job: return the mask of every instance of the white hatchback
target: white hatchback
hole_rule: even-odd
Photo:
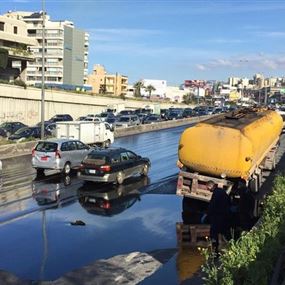
[[[80,166],[81,162],[85,157],[92,149],[87,145],[78,140],[64,139],[50,139],[52,140],[39,141],[35,147],[32,151],[32,165],[37,171],[39,175],[43,174],[45,169],[50,169],[59,170],[66,175],[69,174],[72,168],[76,168]]]

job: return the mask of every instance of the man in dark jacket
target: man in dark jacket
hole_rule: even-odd
[[[231,237],[230,230],[230,219],[231,213],[230,209],[231,205],[231,201],[230,198],[224,189],[218,187],[213,181],[208,181],[206,187],[212,192],[212,196],[209,204],[208,213],[208,217],[210,221],[211,228],[210,229],[210,237],[212,242],[212,246],[213,246],[216,252],[218,252],[219,244],[219,234],[222,234],[228,241]]]

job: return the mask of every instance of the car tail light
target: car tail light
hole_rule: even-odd
[[[32,152],[32,157],[36,156],[35,155],[35,149],[33,147]]]
[[[109,172],[111,170],[111,166],[109,165],[102,165],[104,166],[100,166],[100,170],[107,172]]]
[[[102,205],[102,208],[106,209],[110,209],[111,206],[109,201],[104,201]]]
[[[61,158],[61,156],[59,150],[56,150],[55,155],[56,160],[57,159]]]
[[[177,190],[182,190],[183,186],[183,178],[180,174],[178,177],[177,188]]]

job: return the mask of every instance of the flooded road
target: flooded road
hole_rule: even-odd
[[[77,179],[76,175],[64,177],[51,171],[46,173],[45,177],[37,178],[34,170],[32,169],[29,156],[3,161],[3,173],[0,197],[0,234],[1,238],[0,249],[1,253],[0,264],[0,284],[39,284],[68,284],[178,284],[193,274],[202,262],[199,253],[192,251],[183,251],[177,247],[176,223],[182,221],[182,198],[175,195],[177,171],[176,165],[178,141],[181,133],[185,127],[171,129],[148,133],[117,139],[114,145],[124,147],[133,151],[140,155],[149,157],[152,165],[148,178],[135,177],[127,180],[120,186],[85,183]]]

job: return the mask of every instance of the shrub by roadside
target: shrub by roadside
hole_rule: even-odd
[[[205,284],[211,285],[215,284],[224,285],[239,285],[252,284],[267,285],[270,280],[274,266],[280,254],[281,249],[285,243],[285,176],[277,176],[274,181],[273,191],[271,195],[267,197],[262,217],[258,225],[249,232],[244,234],[236,241],[232,240],[222,254],[218,262],[216,262],[212,254],[205,250],[206,262],[202,269],[207,276],[204,278]]]

